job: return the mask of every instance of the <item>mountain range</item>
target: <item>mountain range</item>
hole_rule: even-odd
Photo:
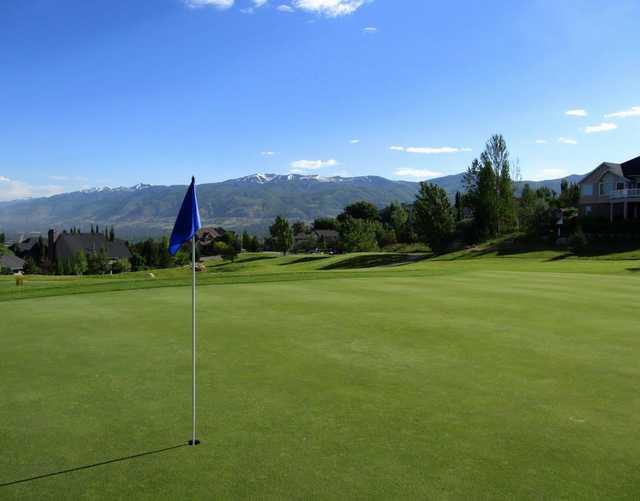
[[[291,220],[310,221],[319,216],[337,216],[347,204],[360,200],[367,200],[381,207],[394,201],[411,202],[420,187],[418,182],[396,181],[376,176],[346,177],[328,177],[294,174],[283,175],[271,174],[255,174],[245,177],[219,182],[198,185],[198,197],[203,224],[264,234],[276,215],[282,215]],[[132,187],[109,188],[105,187],[73,192],[47,197],[0,203],[0,230],[14,237],[36,233],[44,233],[50,228],[62,229],[77,226],[86,231],[91,224],[115,226],[118,235],[123,238],[135,239],[166,234],[170,231],[185,191],[185,185],[163,186],[140,184]],[[458,191],[462,191],[462,173],[428,180],[444,188],[451,197]],[[559,192],[561,179],[541,181],[525,181],[535,188],[545,186]],[[583,176],[573,175],[566,178],[571,182],[576,182]]]

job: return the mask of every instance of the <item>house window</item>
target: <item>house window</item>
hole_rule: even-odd
[[[585,207],[585,214],[588,215],[592,213],[592,206],[588,205],[586,206]]]
[[[593,185],[591,184],[583,184],[581,188],[581,192],[583,196],[592,196],[593,194]]]
[[[622,182],[618,182],[616,185],[616,190],[621,191],[619,190],[624,190],[624,183]]]
[[[604,195],[608,193],[608,185],[605,183],[599,183],[599,194],[600,196]]]

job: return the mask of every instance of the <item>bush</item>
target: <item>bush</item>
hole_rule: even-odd
[[[577,228],[570,236],[568,241],[569,249],[573,252],[577,254],[583,252],[586,248],[588,244],[588,240],[581,228]]]
[[[112,265],[111,269],[113,273],[122,273],[131,271],[131,265],[130,260],[122,258],[124,259],[120,259],[114,263]]]

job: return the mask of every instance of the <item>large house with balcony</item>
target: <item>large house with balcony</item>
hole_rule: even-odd
[[[608,218],[611,222],[615,219],[640,219],[640,156],[620,164],[605,162],[588,174],[579,182],[580,192],[579,207],[581,214]]]

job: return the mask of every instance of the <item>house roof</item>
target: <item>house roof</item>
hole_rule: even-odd
[[[335,239],[339,238],[339,232],[335,230],[315,230],[315,232],[318,236],[319,237],[323,237],[326,239]]]
[[[204,240],[214,240],[223,236],[227,232],[221,227],[204,227],[197,231],[197,239],[201,241]]]
[[[16,252],[27,252],[31,250],[37,243],[38,245],[39,238],[35,237],[31,237],[19,242],[15,243],[13,246]]]
[[[25,261],[15,256],[9,255],[0,255],[0,268],[8,268],[14,271],[22,270],[24,266]]]
[[[81,233],[67,234],[62,233],[55,242],[55,254],[57,259],[62,258],[71,258],[81,251],[87,254],[98,252],[103,249],[109,259],[114,259],[131,258],[130,252],[123,240],[117,239],[110,241],[102,234]]]
[[[635,158],[627,161],[621,164],[622,171],[626,177],[631,176],[640,176],[640,156]]]

